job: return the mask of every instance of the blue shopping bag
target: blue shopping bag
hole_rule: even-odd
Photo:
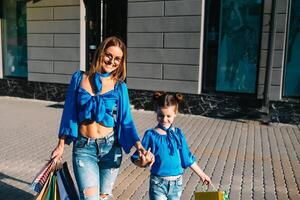
[[[58,187],[60,195],[61,200],[79,200],[79,194],[77,189],[71,176],[70,172],[68,168],[67,162],[64,162],[61,169],[57,170],[56,172],[58,179]]]

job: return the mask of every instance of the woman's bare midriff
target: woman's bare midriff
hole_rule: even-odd
[[[94,139],[101,138],[102,138],[108,135],[113,132],[113,127],[108,127],[104,126],[101,124],[94,121],[88,124],[81,124],[79,128],[79,131],[82,136]]]

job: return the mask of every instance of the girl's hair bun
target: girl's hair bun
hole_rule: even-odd
[[[153,100],[157,101],[159,98],[165,94],[165,92],[161,92],[157,91],[153,94]]]
[[[175,96],[175,98],[179,104],[183,102],[183,98],[184,99],[182,94],[178,93],[176,93]]]

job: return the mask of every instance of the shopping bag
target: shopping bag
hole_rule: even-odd
[[[49,160],[42,168],[37,174],[33,180],[30,187],[31,187],[32,190],[38,193],[40,193],[43,187],[48,179],[51,172],[52,171],[53,171],[55,167],[55,163],[54,160]]]
[[[49,187],[51,180],[52,177],[54,172],[52,171],[48,177],[41,191],[41,192],[36,195],[35,200],[45,200],[49,189]]]
[[[61,166],[60,162],[58,162],[53,165],[55,166],[51,168],[51,170],[50,174],[48,177],[46,182],[40,192],[37,194],[35,199],[38,200],[60,200],[59,196],[59,192],[57,184],[57,177],[56,172]]]
[[[223,191],[214,191],[210,192],[195,192],[195,200],[229,200],[227,193]]]
[[[47,193],[46,198],[45,200],[60,200],[58,187],[57,186],[57,178],[56,174],[54,174],[51,179],[51,183],[49,189]]]
[[[42,169],[34,180],[32,186],[33,189],[38,192],[35,199],[38,200],[79,200],[79,194],[76,188],[68,167],[67,162],[61,163],[60,161],[56,163],[49,161]]]
[[[66,190],[61,177],[60,173],[58,171],[57,176],[57,180],[59,192],[60,198],[60,200],[71,200],[69,197],[69,196]]]
[[[213,184],[212,185],[214,191],[206,191],[196,192],[194,193],[195,199],[196,200],[229,200],[229,198],[227,192],[223,191],[217,191]]]
[[[58,184],[60,196],[61,200],[69,200],[67,199],[74,200],[79,200],[79,195],[78,191],[75,186],[74,182],[71,176],[70,172],[68,168],[67,162],[64,162],[61,168],[56,171],[56,173],[58,177]]]

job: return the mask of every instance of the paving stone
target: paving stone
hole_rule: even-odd
[[[210,175],[217,189],[228,191],[231,199],[237,200],[264,199],[300,199],[299,189],[300,177],[300,166],[299,162],[300,150],[300,127],[296,125],[282,124],[273,124],[266,126],[253,121],[239,121],[223,120],[193,115],[179,114],[174,125],[179,126],[183,131],[191,150],[195,154],[198,163],[205,172]],[[57,102],[52,102],[22,99],[7,97],[0,97],[0,118],[5,120],[0,121],[1,130],[0,139],[0,199],[11,200],[19,200],[33,199],[35,194],[29,187],[31,181],[49,157],[52,150],[57,142],[57,131],[62,109],[51,107]],[[129,155],[124,154],[123,160],[113,192],[115,200],[148,200],[149,174],[149,169],[138,168],[131,163]],[[192,170],[187,169],[184,175],[182,200],[194,199],[194,192],[207,189],[199,184],[200,180]],[[141,137],[146,130],[156,125],[154,112],[139,110],[132,110],[133,116]],[[71,157],[71,146],[65,146],[64,158],[68,163],[73,177]]]

